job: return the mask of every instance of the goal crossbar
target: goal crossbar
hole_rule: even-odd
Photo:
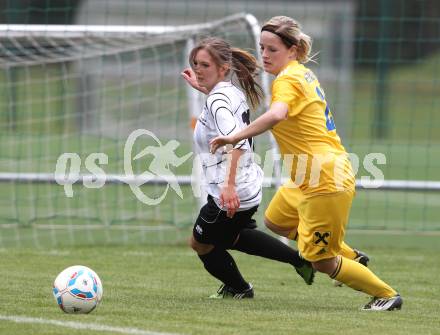
[[[222,19],[205,23],[177,26],[163,26],[159,25],[145,26],[101,25],[34,25],[6,24],[0,25],[0,38],[6,37],[11,38],[23,38],[39,36],[49,36],[52,38],[82,38],[85,36],[105,36],[112,35],[112,37],[124,37],[128,34],[153,35],[151,36],[171,34],[175,33],[191,35],[202,30],[213,30],[232,22],[243,20],[248,24],[251,29],[259,28],[258,20],[253,15],[241,13],[234,15],[228,16]]]

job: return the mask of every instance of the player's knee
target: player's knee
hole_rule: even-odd
[[[313,262],[312,263],[313,268],[317,271],[330,275],[336,270],[338,263],[337,264],[337,259],[338,258],[334,257],[333,258],[321,260]]]
[[[195,251],[198,252],[202,247],[200,243],[195,240],[193,236],[191,236],[188,242],[189,246]]]
[[[316,271],[320,272],[324,272],[325,268],[323,264],[322,263],[318,261],[319,262],[312,262],[312,266]]]
[[[189,245],[197,254],[201,255],[209,253],[214,247],[214,246],[209,244],[205,244],[201,243],[196,240],[195,240],[193,236],[191,236],[189,240]]]

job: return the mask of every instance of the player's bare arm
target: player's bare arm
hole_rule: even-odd
[[[268,130],[281,121],[287,118],[288,108],[287,104],[283,102],[274,102],[268,111],[259,117],[248,126],[242,130],[232,135],[228,136],[221,136],[217,137],[210,141],[211,153],[214,153],[218,148],[227,144],[231,144],[233,145],[244,139],[254,137]]]
[[[236,185],[235,181],[238,163],[243,151],[239,149],[232,149],[228,154],[228,163],[226,176],[225,180],[220,196],[220,205],[226,207],[227,211],[227,216],[231,218],[233,217],[236,211],[240,206],[240,201],[237,193],[236,192]]]

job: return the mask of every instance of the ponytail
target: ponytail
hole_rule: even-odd
[[[255,78],[258,73],[259,68],[260,68],[254,56],[247,52],[241,49],[237,48],[231,48],[232,56],[232,69],[236,76],[238,80],[240,85],[244,90],[252,108],[255,110],[259,105],[263,97],[263,91],[261,87],[257,82]]]
[[[308,62],[313,60],[313,56],[310,56],[311,51],[312,47],[312,41],[311,37],[306,34],[302,32],[301,33],[298,38],[297,47],[297,58],[299,62],[304,64]]]

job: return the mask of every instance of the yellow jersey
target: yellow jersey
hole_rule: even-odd
[[[322,193],[332,193],[345,190],[354,190],[355,184],[354,176],[348,156],[337,133],[333,117],[325,99],[325,95],[316,77],[312,71],[296,61],[291,61],[277,76],[272,85],[272,96],[271,103],[278,102],[284,102],[288,107],[288,114],[286,119],[278,123],[272,128],[272,132],[279,146],[285,165],[287,161],[292,163],[291,178],[295,187],[299,187],[304,195],[312,195]]]

